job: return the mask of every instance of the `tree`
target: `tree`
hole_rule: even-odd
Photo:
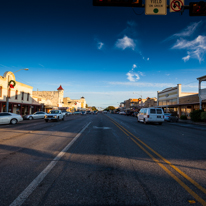
[[[86,108],[88,108],[88,104],[86,104]]]
[[[115,107],[113,106],[109,106],[105,109],[106,111],[115,110]]]
[[[98,111],[96,107],[94,106],[92,106],[91,110],[92,108],[92,111]]]

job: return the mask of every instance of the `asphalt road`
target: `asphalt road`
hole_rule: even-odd
[[[64,121],[47,123],[41,120],[24,121],[16,125],[0,125],[0,206],[15,205],[75,205],[79,206],[88,205],[126,205],[147,206],[151,205],[166,206],[206,205],[206,137],[204,127],[179,126],[178,124],[165,123],[161,125],[137,123],[136,118],[119,115],[105,114],[79,116],[68,116]]]

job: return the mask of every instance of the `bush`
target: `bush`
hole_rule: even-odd
[[[206,112],[202,112],[201,115],[201,120],[206,121]]]
[[[180,118],[182,120],[187,120],[187,116],[185,115],[181,115]]]
[[[191,112],[190,115],[192,121],[196,122],[201,121],[201,113],[205,111],[202,110],[195,110]]]

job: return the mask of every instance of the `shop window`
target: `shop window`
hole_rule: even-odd
[[[24,92],[21,92],[22,97],[21,98],[23,101],[24,99]]]
[[[2,97],[2,86],[0,86],[0,97]]]
[[[18,97],[18,90],[16,90],[15,94],[15,98],[17,101]]]
[[[27,97],[27,101],[29,101],[30,94],[28,92]]]
[[[11,89],[9,87],[8,92],[8,98],[12,97],[11,96]]]

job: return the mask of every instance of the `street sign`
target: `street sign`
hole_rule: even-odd
[[[145,15],[167,15],[167,0],[145,0]]]
[[[170,12],[177,12],[181,11],[181,10],[184,5],[184,0],[170,0]]]

